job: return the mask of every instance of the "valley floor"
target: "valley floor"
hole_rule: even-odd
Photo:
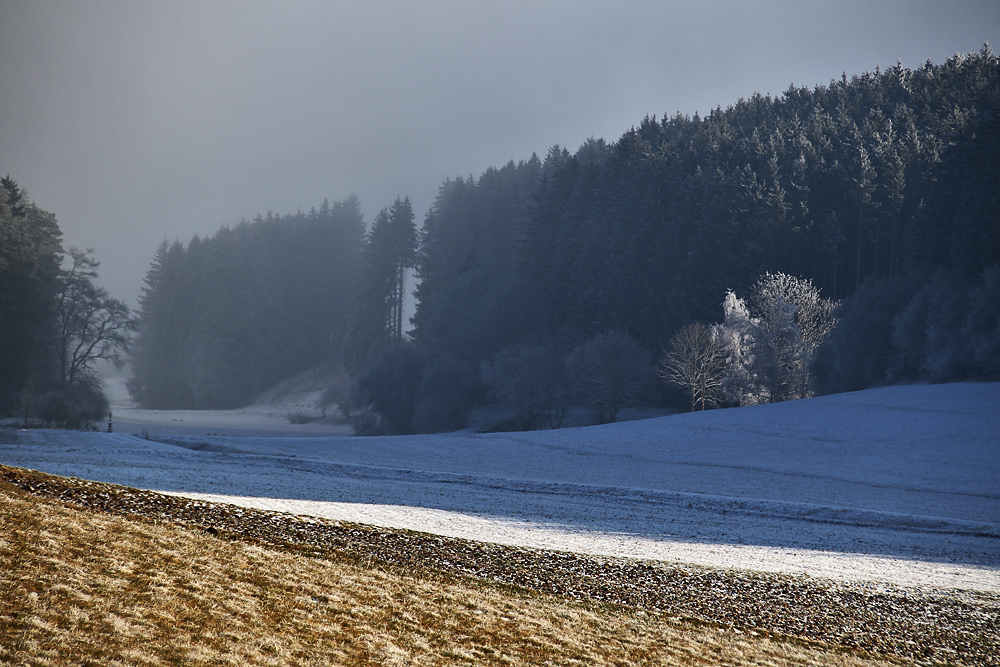
[[[1000,593],[1000,383],[894,387],[779,404],[673,416],[603,426],[523,433],[361,438],[298,429],[272,415],[244,411],[214,418],[210,413],[178,414],[117,410],[115,433],[11,432],[0,443],[0,464],[259,508],[525,547],[836,579],[874,588],[888,585]]]

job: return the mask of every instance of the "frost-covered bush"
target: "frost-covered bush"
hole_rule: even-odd
[[[332,405],[338,411],[337,423],[350,423],[353,408],[352,401],[352,388],[349,380],[345,375],[335,377],[322,392],[320,403],[323,418],[327,418],[327,412]]]
[[[349,421],[352,431],[355,436],[375,436],[384,434],[381,424],[381,420],[378,414],[372,411],[369,410],[354,414],[350,417]]]
[[[960,285],[953,277],[938,273],[920,288],[893,320],[892,346],[893,350],[886,377],[891,383],[925,381],[940,382],[962,378],[961,344],[958,335],[968,311],[967,298],[967,287]]]
[[[893,321],[908,302],[918,285],[920,278],[916,276],[896,276],[876,282],[867,282],[853,295],[842,303],[837,312],[838,321],[818,359],[818,371],[823,391],[829,393],[859,390],[887,383],[888,367],[893,348]]]
[[[1000,380],[1000,267],[991,267],[976,275],[949,271],[893,277],[865,285],[844,303],[840,311],[840,321],[821,362],[825,389],[829,392],[855,390],[887,383],[919,382],[982,381]]]
[[[930,276],[893,320],[892,351],[888,366],[887,377],[890,382],[941,382],[971,380],[1000,380],[1000,364],[996,354],[1000,349],[1000,269],[992,267],[975,276],[953,272],[938,272]]]
[[[961,333],[970,370],[968,379],[981,380],[1000,380],[1000,267],[992,267],[984,271],[977,286],[969,294],[969,311]]]

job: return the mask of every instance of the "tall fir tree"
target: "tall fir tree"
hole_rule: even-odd
[[[417,236],[411,202],[408,197],[402,198],[397,197],[392,206],[380,210],[364,240],[356,306],[346,355],[349,368],[357,373],[375,353],[386,348],[400,346],[404,339],[404,314],[406,307],[406,288],[409,271],[415,265]]]

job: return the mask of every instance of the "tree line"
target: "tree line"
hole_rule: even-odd
[[[356,380],[339,401],[364,433],[460,429],[472,409],[491,403],[508,410],[511,428],[561,424],[568,404],[590,405],[596,421],[614,420],[621,406],[638,401],[700,407],[784,399],[900,381],[1000,378],[997,331],[1000,193],[1000,64],[987,46],[982,51],[908,69],[898,65],[808,88],[792,86],[780,96],[755,95],[705,115],[648,117],[612,143],[592,138],[573,153],[561,147],[472,176],[446,179],[418,231],[410,202],[404,196],[379,212],[367,230],[356,198],[289,216],[268,215],[188,244],[162,244],[143,289],[131,390],[140,403],[159,407],[232,407],[285,376],[324,361],[344,366]],[[688,386],[654,381],[671,377],[667,359],[684,347],[682,332],[722,342],[722,377],[693,397]],[[820,305],[827,315],[819,336],[805,312]],[[414,314],[407,323],[408,276],[415,278]]]
[[[0,417],[15,417],[21,426],[36,424],[77,428],[107,416],[108,404],[94,366],[101,359],[121,366],[135,326],[129,307],[96,284],[98,264],[91,252],[75,248],[63,249],[60,230],[54,215],[38,207],[9,175],[0,180]]]
[[[263,390],[342,351],[348,332],[347,323],[354,305],[364,227],[359,201],[353,197],[331,205],[325,201],[319,208],[290,215],[269,214],[222,229],[208,239],[194,237],[186,246],[177,241],[161,243],[146,276],[139,300],[138,337],[131,353],[132,373],[127,385],[133,398],[145,407],[164,409],[238,408]]]

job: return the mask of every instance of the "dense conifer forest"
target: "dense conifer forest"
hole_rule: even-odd
[[[521,281],[520,292],[539,298],[530,328],[589,335],[610,328],[625,328],[653,350],[675,329],[693,319],[718,320],[725,290],[749,286],[765,271],[779,271],[811,279],[826,296],[839,300],[854,293],[863,283],[922,269],[948,268],[976,273],[999,260],[996,221],[997,102],[1000,97],[995,56],[986,52],[911,71],[900,67],[844,79],[811,90],[794,88],[777,98],[754,96],[703,117],[646,118],[611,145],[591,140],[572,155],[557,147],[549,151],[542,170],[531,162],[505,170],[540,179],[529,203],[506,215],[489,205],[493,201],[511,202],[498,191],[490,171],[472,187],[446,183],[427,218],[420,276],[435,276],[435,285],[419,291],[417,340],[431,343],[437,334],[421,324],[432,319],[442,295],[448,298],[483,274],[491,292],[504,289],[496,275]]]
[[[128,384],[131,395],[143,406],[165,409],[240,407],[256,394],[283,379],[342,353],[357,285],[364,225],[358,200],[353,197],[331,205],[324,201],[318,210],[283,216],[271,214],[221,230],[209,239],[194,238],[187,246],[164,241],[159,247],[141,292],[138,337],[132,353],[132,376]]]
[[[324,362],[344,367],[357,379],[352,401],[361,430],[400,432],[460,429],[470,410],[491,401],[521,416],[510,427],[557,425],[568,403],[591,405],[599,421],[615,413],[607,398],[581,394],[605,359],[620,358],[648,372],[626,401],[687,403],[681,392],[648,379],[675,335],[688,325],[722,323],[726,294],[751,297],[764,276],[792,276],[833,305],[837,326],[809,353],[810,392],[846,390],[893,382],[1000,378],[1000,64],[987,45],[980,52],[910,69],[897,65],[807,88],[792,87],[777,97],[756,94],[704,115],[647,117],[613,143],[591,139],[574,152],[555,145],[545,154],[444,182],[418,231],[408,199],[400,199],[377,216],[367,233],[356,198],[297,215],[263,217],[186,244],[166,242],[159,248],[143,289],[130,388],[137,401],[149,407],[234,407],[285,376]],[[415,274],[414,317],[404,323],[406,272]],[[761,321],[749,299],[746,322]]]

